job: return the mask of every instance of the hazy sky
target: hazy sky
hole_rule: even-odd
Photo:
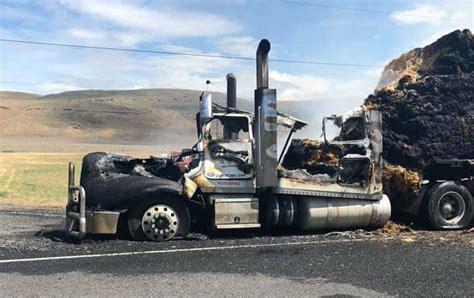
[[[384,65],[391,59],[412,48],[426,45],[442,35],[456,29],[473,28],[474,0],[395,1],[365,0],[316,1],[302,0],[297,2],[388,12],[383,13],[308,6],[281,1],[220,0],[210,1],[146,1],[56,0],[18,1],[0,0],[0,38],[156,50],[247,56],[254,57],[259,38],[268,38],[272,44],[271,58],[282,59],[377,65]],[[225,73],[234,72],[238,78],[239,96],[251,99],[255,85],[254,62],[248,61],[201,58],[36,46],[0,42],[0,89],[24,91],[43,94],[82,89],[184,88],[191,89],[205,89],[205,79],[212,79],[211,91],[225,91]],[[291,64],[270,63],[271,87],[277,88],[279,99],[292,100],[305,99],[349,102],[362,99],[375,88],[381,69],[334,66]]]

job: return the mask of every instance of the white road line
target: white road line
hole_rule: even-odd
[[[146,251],[128,252],[115,253],[93,254],[80,255],[58,256],[46,257],[32,258],[12,259],[0,260],[0,264],[46,261],[65,260],[77,259],[96,258],[109,257],[132,256],[170,253],[189,252],[209,251],[224,250],[228,250],[250,248],[280,247],[291,246],[295,246],[315,244],[340,243],[351,242],[371,241],[376,239],[343,239],[339,240],[331,240],[311,241],[289,242],[262,244],[250,244],[244,245],[224,246],[189,248],[157,250]]]

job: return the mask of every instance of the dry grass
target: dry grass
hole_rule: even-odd
[[[66,201],[67,171],[69,161],[74,161],[79,167],[82,153],[0,153],[0,204],[28,205],[29,206],[63,206]]]

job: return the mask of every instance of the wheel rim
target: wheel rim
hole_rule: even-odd
[[[439,212],[441,216],[442,221],[446,224],[457,224],[464,216],[466,208],[465,203],[463,197],[459,193],[452,191],[446,193],[440,198],[439,203]]]
[[[179,227],[179,222],[178,217],[174,209],[173,209],[167,205],[162,204],[158,204],[152,206],[145,211],[142,217],[142,228],[147,238],[153,241],[164,241],[169,240],[175,236],[177,231]]]

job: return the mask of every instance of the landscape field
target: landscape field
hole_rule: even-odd
[[[50,206],[60,206],[65,204],[66,198],[67,172],[67,165],[69,161],[74,161],[77,165],[81,157],[81,153],[35,153],[31,152],[25,153],[0,153],[0,164],[2,165],[0,169],[0,202],[4,204]]]

